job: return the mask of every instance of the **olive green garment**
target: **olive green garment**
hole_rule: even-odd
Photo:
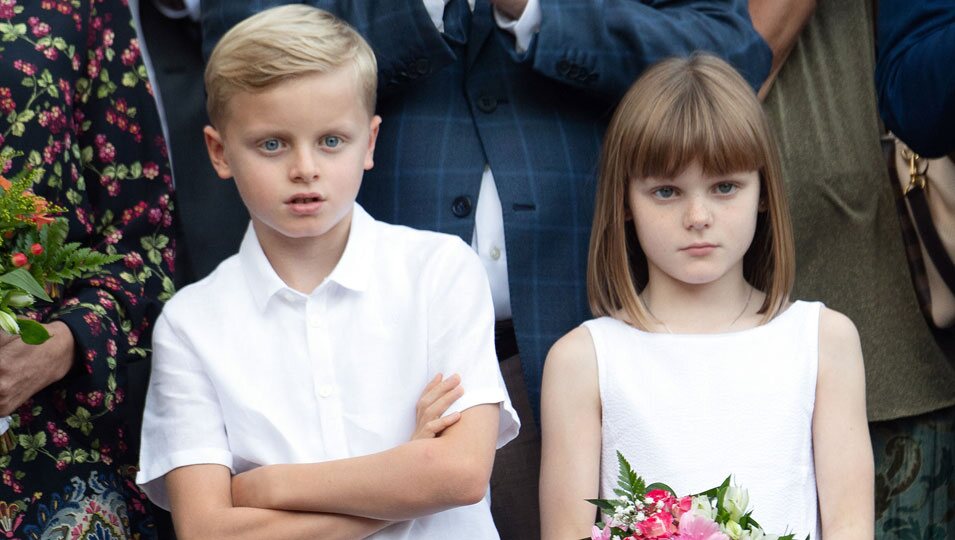
[[[955,403],[955,370],[935,343],[920,312],[907,265],[893,195],[881,155],[880,132],[873,79],[874,59],[873,12],[869,0],[821,0],[764,104],[778,138],[794,226],[797,264],[794,298],[819,300],[850,317],[859,329],[865,361],[868,413],[870,421],[900,418],[936,410]]]

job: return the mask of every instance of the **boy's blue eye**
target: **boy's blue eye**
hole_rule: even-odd
[[[272,138],[266,140],[261,143],[261,147],[265,150],[269,152],[273,152],[278,151],[281,147],[281,143],[277,139]]]
[[[332,135],[322,138],[322,144],[329,148],[335,148],[341,144],[341,138],[337,136]]]

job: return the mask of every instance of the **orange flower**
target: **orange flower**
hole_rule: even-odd
[[[12,182],[11,182],[4,177],[0,175],[0,187],[2,187],[4,191],[9,190],[12,186]]]
[[[24,192],[24,194],[32,198],[34,205],[34,213],[27,218],[35,223],[38,229],[45,225],[53,222],[55,219],[47,215],[48,207],[48,202],[43,198],[29,192]]]

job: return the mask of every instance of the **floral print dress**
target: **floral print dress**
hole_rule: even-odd
[[[124,256],[101,276],[75,281],[61,293],[55,306],[37,314],[44,320],[58,319],[69,325],[76,342],[76,361],[70,373],[23,404],[13,416],[12,429],[18,446],[9,454],[0,456],[0,538],[108,539],[157,537],[144,495],[134,484],[144,385],[147,374],[151,328],[163,300],[172,294],[174,257],[171,176],[155,104],[126,0],[0,0],[0,152],[19,151],[23,155],[0,160],[4,174],[11,175],[26,166],[41,167],[45,174],[33,191],[68,209],[71,240]]]

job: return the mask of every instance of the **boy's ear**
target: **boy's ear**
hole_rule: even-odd
[[[374,152],[381,122],[382,120],[380,116],[375,115],[371,118],[370,125],[368,145],[364,162],[364,170],[369,170],[373,168],[374,164]]]
[[[206,125],[203,130],[203,134],[209,157],[213,167],[221,179],[231,179],[233,175],[227,161],[224,151],[224,147],[221,134],[212,125]]]

